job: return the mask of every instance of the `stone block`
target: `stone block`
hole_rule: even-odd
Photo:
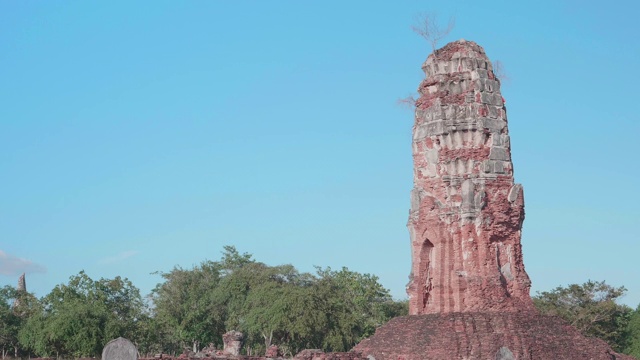
[[[467,103],[467,104],[475,102],[475,97],[473,93],[471,92],[470,92],[465,95],[465,103]]]
[[[483,162],[482,167],[484,173],[493,173],[494,171],[493,162],[488,160],[487,160]]]
[[[491,136],[491,146],[504,146],[503,138],[502,138],[501,134],[497,133],[492,133]]]
[[[474,90],[478,92],[483,92],[485,89],[484,83],[482,79],[478,80],[477,79],[474,83]]]
[[[515,279],[511,271],[511,263],[507,263],[500,267],[500,271],[504,278],[509,281],[513,281]]]
[[[491,83],[491,80],[487,79],[480,79],[479,81],[481,84],[483,90],[487,92],[492,92],[494,91]]]
[[[244,335],[242,332],[232,330],[227,332],[223,336],[223,345],[224,343],[223,353],[228,355],[237,356],[240,354],[240,350],[242,346]]]
[[[460,83],[461,82],[454,82],[450,84],[450,89],[449,87],[450,94],[452,94],[454,95],[462,93],[463,89]]]
[[[502,147],[492,147],[490,151],[489,158],[491,160],[495,160],[508,161],[509,159],[509,154],[507,149]]]
[[[508,201],[512,203],[516,201],[521,195],[523,191],[523,188],[521,184],[514,184],[510,189],[508,195]]]
[[[502,131],[506,126],[506,121],[499,119],[482,118],[482,123],[484,128],[488,129],[490,132],[495,133],[501,133]]]
[[[427,149],[425,152],[425,158],[428,164],[432,164],[434,165],[438,163],[439,159],[439,153],[437,149]]]
[[[455,110],[455,105],[450,105],[443,108],[444,115],[444,119],[447,120],[451,120],[455,119],[456,109]]]
[[[461,188],[462,194],[461,193],[462,199],[462,207],[472,208],[474,204],[475,191],[475,187],[471,179],[468,179],[462,182]]]
[[[424,119],[428,121],[442,120],[445,119],[445,114],[440,106],[433,106],[427,110],[425,110],[425,115]]]
[[[415,127],[413,134],[413,139],[414,141],[418,140],[423,139],[428,135],[428,124],[422,124]]]
[[[463,70],[466,71],[470,71],[476,68],[477,67],[475,63],[472,59],[466,58],[467,59],[463,59],[462,64]]]
[[[491,118],[495,119],[499,117],[499,110],[497,107],[493,106],[489,106],[488,109],[489,111],[488,116]]]
[[[474,198],[474,207],[477,209],[482,209],[486,204],[485,197],[486,199],[486,192],[484,191],[477,191]],[[473,241],[473,239],[470,240]]]
[[[410,197],[410,211],[414,211],[418,210],[422,199],[423,194],[423,190],[416,188],[415,188],[411,190]]]
[[[443,121],[436,121],[427,124],[427,135],[429,136],[433,136],[440,135],[444,133],[444,126]]]
[[[501,137],[503,142],[503,146],[507,148],[510,148],[510,136],[505,134],[502,134]]]

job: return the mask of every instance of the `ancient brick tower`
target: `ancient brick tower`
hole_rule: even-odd
[[[411,239],[412,267],[411,279],[407,287],[410,305],[410,315],[393,319],[376,330],[373,336],[361,342],[353,349],[371,360],[487,359],[494,360],[633,360],[628,356],[617,354],[602,340],[584,337],[574,328],[559,318],[540,315],[533,306],[529,293],[530,281],[524,269],[520,240],[522,223],[524,219],[524,202],[522,186],[514,183],[505,105],[500,92],[500,84],[483,49],[473,42],[461,40],[449,44],[430,55],[423,66],[426,77],[419,87],[420,97],[417,102],[413,132],[414,187],[411,193],[411,207],[408,225]]]
[[[411,238],[412,262],[411,280],[407,289],[410,301],[410,315],[481,310],[509,310],[532,307],[532,303],[529,295],[530,281],[524,269],[520,241],[520,232],[524,218],[524,206],[522,186],[514,183],[506,111],[500,91],[500,82],[496,79],[490,62],[482,48],[472,42],[461,41],[450,44],[429,57],[423,66],[426,77],[419,87],[420,97],[416,104],[415,122],[413,130],[414,187],[411,193],[411,207],[408,225]]]

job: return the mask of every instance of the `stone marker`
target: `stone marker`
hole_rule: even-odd
[[[138,360],[138,352],[136,346],[132,342],[125,338],[119,337],[119,338],[112,340],[105,345],[102,352],[102,360]]]
[[[224,343],[223,353],[235,356],[238,356],[240,353],[240,351],[244,337],[243,333],[233,330],[223,334],[223,345]]]

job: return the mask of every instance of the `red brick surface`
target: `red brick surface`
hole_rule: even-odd
[[[364,356],[371,355],[377,360],[480,359],[500,359],[496,355],[505,346],[517,360],[634,360],[630,357],[614,353],[604,341],[597,339],[584,337],[574,328],[559,318],[540,315],[534,311],[529,312],[487,313],[455,313],[409,316],[392,319],[389,323],[379,328],[373,336],[357,345],[354,350],[362,352]]]

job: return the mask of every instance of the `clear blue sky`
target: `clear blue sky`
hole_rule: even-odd
[[[218,259],[224,244],[232,245],[271,265],[290,263],[303,271],[313,271],[313,264],[376,274],[396,298],[403,298],[410,266],[409,236],[406,227],[412,181],[411,142],[412,112],[395,104],[396,100],[414,92],[423,76],[420,67],[430,50],[428,44],[409,30],[419,12],[437,13],[443,23],[453,15],[457,25],[445,42],[462,38],[478,42],[492,59],[502,61],[510,78],[502,87],[507,104],[517,182],[524,184],[527,215],[522,238],[525,266],[533,282],[532,292],[594,279],[629,288],[623,302],[634,307],[640,302],[640,206],[638,140],[640,133],[639,88],[635,77],[640,65],[639,2],[553,1],[530,2],[416,1],[2,1],[0,9],[0,285],[15,285],[19,274],[26,270],[28,289],[41,296],[83,269],[93,278],[129,277],[146,295],[160,279],[153,271],[168,271],[175,265],[190,267],[206,259]]]

